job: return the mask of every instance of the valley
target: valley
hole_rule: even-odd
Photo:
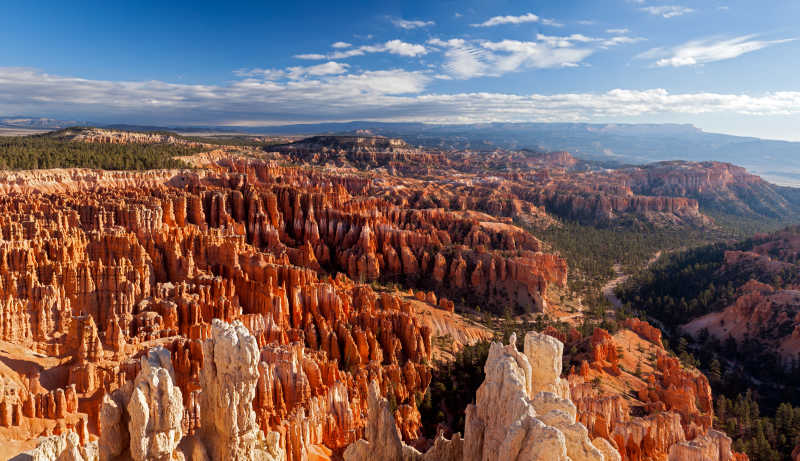
[[[261,459],[276,460],[441,459],[507,459],[670,461],[789,459],[800,435],[794,428],[800,419],[794,390],[800,339],[797,263],[800,210],[800,195],[729,163],[676,161],[614,168],[561,151],[436,149],[375,135],[189,137],[175,133],[96,128],[65,128],[54,132],[0,139],[0,293],[0,438],[14,442],[0,447],[0,456],[43,456],[45,450],[70,453],[71,459]],[[738,395],[752,407],[762,406],[751,427],[731,425],[743,412]]]

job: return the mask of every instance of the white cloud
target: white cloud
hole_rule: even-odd
[[[345,73],[350,65],[333,61],[325,63],[306,67],[300,66],[289,67],[286,69],[242,69],[234,71],[234,74],[240,77],[258,77],[270,81],[275,81],[283,79],[289,79],[296,80],[308,76],[314,76],[337,75]]]
[[[355,56],[361,56],[370,53],[375,53],[384,52],[396,55],[411,57],[421,56],[427,54],[428,50],[422,45],[409,43],[394,39],[386,42],[382,44],[366,45],[355,48],[343,49],[345,47],[336,47],[340,50],[326,54],[319,54],[315,53],[307,54],[300,54],[293,56],[298,59],[315,60],[331,59],[332,60],[349,58]]]
[[[445,52],[445,62],[443,65],[444,70],[450,75],[459,79],[465,79],[487,75],[491,75],[490,62],[492,55],[478,46],[467,44],[463,39],[451,39],[442,45],[447,48]]]
[[[712,39],[693,40],[673,48],[654,48],[637,56],[638,58],[655,60],[653,65],[657,67],[676,67],[697,65],[734,58],[744,54],[759,50],[773,45],[790,42],[797,39],[787,39],[766,41],[762,40],[755,40],[756,35],[747,35],[724,40]]]
[[[293,121],[353,120],[358,119],[395,121],[412,120],[442,123],[552,121],[604,121],[668,114],[735,114],[753,116],[800,116],[800,92],[774,92],[757,95],[710,93],[671,93],[663,89],[637,90],[618,89],[602,93],[523,94],[481,93],[436,94],[425,91],[436,76],[397,69],[337,75],[305,76],[281,82],[245,77],[224,85],[191,85],[152,81],[139,82],[95,80],[46,74],[31,69],[0,67],[0,113],[70,114],[81,119],[126,121],[130,123],[197,124],[234,124],[238,121],[250,120],[266,124]],[[520,45],[506,42],[498,47],[509,49]]]
[[[480,41],[460,39],[452,39],[445,41],[437,38],[429,40],[428,44],[437,49],[444,49],[445,61],[443,65],[445,72],[459,79],[487,76],[497,76],[529,68],[536,68],[540,69],[578,66],[589,56],[598,50],[642,40],[641,38],[622,36],[603,38],[590,37],[580,34],[574,34],[567,36],[550,36],[538,34],[535,41],[504,40],[496,41]]]
[[[499,74],[516,71],[522,68],[544,68],[573,67],[587,57],[592,54],[593,50],[582,48],[575,48],[570,45],[563,46],[550,44],[545,41],[539,42],[532,42],[512,40],[504,40],[497,42],[483,42],[482,47],[494,52],[492,56],[492,69]]]
[[[691,13],[695,11],[694,9],[682,6],[674,5],[666,5],[664,6],[652,6],[642,7],[641,10],[646,12],[652,15],[661,16],[665,18],[670,18],[679,16]]]
[[[352,46],[352,44],[345,42],[341,41],[337,41],[331,45],[332,47],[337,49],[348,48]]]
[[[349,65],[332,61],[322,64],[306,67],[290,67],[288,71],[296,73],[294,75],[308,75],[312,76],[331,75],[336,75],[345,73]]]
[[[434,21],[411,20],[407,20],[400,18],[392,18],[391,22],[397,27],[407,30],[431,26],[435,25]]]
[[[426,54],[427,50],[423,45],[407,43],[396,39],[395,40],[387,41],[384,45],[386,51],[392,54],[404,56],[413,57]]]
[[[519,16],[496,16],[478,24],[472,24],[473,27],[490,27],[505,24],[518,24],[534,22],[539,22],[540,18],[536,15],[530,12]]]
[[[607,28],[606,33],[613,34],[617,34],[621,35],[625,34],[630,33],[630,30],[626,28],[616,28],[614,29],[608,29]]]
[[[293,56],[296,58],[300,59],[317,60],[326,59],[326,55],[313,53],[309,53],[311,54],[300,54]]]

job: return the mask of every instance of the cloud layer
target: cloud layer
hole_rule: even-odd
[[[288,78],[278,81],[255,77],[256,71],[226,85],[187,85],[156,81],[136,82],[93,80],[47,74],[24,68],[0,68],[0,112],[54,114],[69,112],[92,120],[99,114],[132,121],[144,119],[159,123],[184,124],[267,124],[291,121],[339,121],[361,119],[393,121],[413,120],[442,123],[557,121],[600,121],[659,114],[691,114],[800,115],[800,92],[775,92],[754,96],[740,94],[696,93],[675,94],[662,89],[636,91],[619,89],[601,93],[530,94],[526,95],[481,92],[448,94],[431,93],[426,90],[433,79],[428,73],[398,70],[370,71],[354,74],[335,74],[332,66],[330,74],[312,74],[308,67],[293,78],[285,71]]]

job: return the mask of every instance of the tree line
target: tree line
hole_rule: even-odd
[[[190,155],[203,151],[203,148],[169,144],[154,144],[134,143],[120,144],[79,142],[56,138],[46,134],[29,136],[0,137],[0,169],[22,170],[27,169],[72,168],[90,168],[110,170],[138,170],[180,168],[189,168],[187,164],[172,157]]]

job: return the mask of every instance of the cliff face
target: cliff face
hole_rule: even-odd
[[[689,334],[698,335],[700,331],[705,329],[714,337],[724,340],[730,337],[740,343],[749,338],[758,339],[765,347],[779,355],[784,363],[791,363],[800,351],[800,291],[795,289],[776,289],[771,286],[752,280],[739,288],[737,299],[722,311],[711,313],[693,320],[682,327]]]
[[[319,136],[274,148],[295,162],[386,172],[396,177],[424,179],[429,189],[434,189],[438,183],[448,185],[434,195],[428,194],[412,198],[426,204],[451,209],[462,209],[466,203],[470,208],[526,221],[536,221],[542,211],[567,219],[602,225],[633,221],[669,227],[679,226],[702,227],[713,225],[712,221],[700,212],[700,205],[738,216],[778,218],[799,213],[800,205],[791,201],[776,187],[734,165],[716,162],[663,162],[641,167],[606,170],[579,161],[566,152],[537,153],[528,151],[503,151],[485,152],[422,150],[409,146],[401,140],[375,137],[337,136]],[[459,182],[470,182],[469,186],[452,195]]]
[[[784,197],[774,185],[768,183],[759,177],[748,173],[745,169],[728,163],[714,162],[661,162],[637,169],[623,170],[627,177],[626,182],[634,192],[649,195],[657,195],[690,197],[701,201],[705,207],[718,209],[735,215],[762,216],[773,218],[781,218],[798,213],[798,205]]]
[[[166,133],[150,132],[136,132],[94,128],[87,128],[85,129],[68,129],[57,132],[59,136],[78,142],[85,142],[119,144],[137,143],[150,144],[179,144],[194,147],[205,147],[212,148],[214,145],[203,143],[190,141],[186,139]]]

